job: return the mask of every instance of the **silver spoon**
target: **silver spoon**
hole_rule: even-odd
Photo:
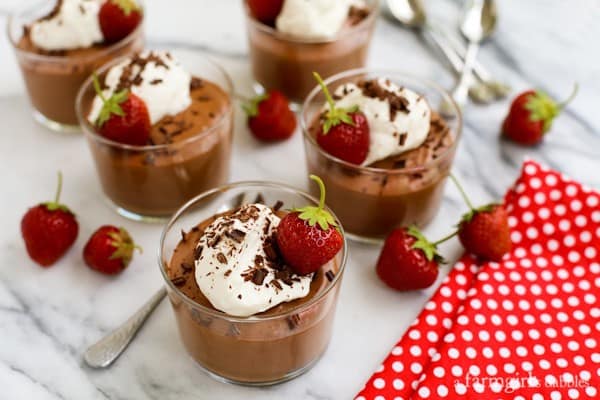
[[[495,30],[497,18],[496,8],[494,0],[470,0],[463,15],[460,28],[462,34],[469,42],[465,56],[464,65],[460,79],[452,92],[452,96],[458,105],[462,106],[466,103],[469,90],[469,83],[471,78],[472,70],[476,60],[480,44],[484,40],[490,37]]]
[[[93,368],[107,368],[123,353],[148,318],[165,297],[167,293],[165,287],[162,287],[136,312],[120,326],[91,346],[84,352],[83,357],[86,364]],[[222,204],[218,209],[217,213],[237,208],[252,201],[252,199],[257,198],[257,193],[244,193],[232,199],[230,203]]]
[[[122,353],[133,339],[148,317],[160,303],[166,295],[166,289],[163,287],[148,300],[141,308],[119,327],[88,348],[83,355],[84,360],[88,366],[95,368],[105,368],[110,366]]]
[[[464,47],[453,41],[441,30],[435,28],[427,22],[425,10],[420,0],[387,0],[388,9],[392,17],[401,24],[406,27],[411,28],[427,36],[440,50],[445,56],[456,73],[461,74],[464,64],[462,55],[465,51]],[[470,87],[469,94],[472,99],[479,103],[488,103],[498,98],[503,98],[509,93],[510,89],[507,85],[493,79],[491,75],[481,64],[476,62],[473,68],[475,74],[479,80],[473,80]]]

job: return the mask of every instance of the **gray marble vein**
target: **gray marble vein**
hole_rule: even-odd
[[[154,256],[162,227],[124,221],[105,206],[90,156],[80,135],[59,135],[46,131],[31,120],[20,72],[5,35],[0,38],[0,116],[2,131],[0,182],[2,186],[0,245],[0,385],[3,399],[102,400],[270,399],[337,400],[352,398],[420,310],[436,288],[410,293],[396,293],[386,289],[372,271],[378,248],[353,243],[340,299],[332,343],[321,361],[305,375],[283,385],[264,389],[238,387],[217,382],[205,375],[184,352],[169,305],[162,303],[129,349],[110,370],[100,371],[86,368],[81,361],[82,350],[128,317],[162,284]],[[499,200],[516,178],[524,157],[533,157],[593,187],[600,188],[600,112],[600,50],[597,40],[600,35],[600,3],[594,0],[504,0],[500,2],[500,23],[497,35],[481,49],[481,59],[494,74],[509,82],[517,91],[537,86],[560,100],[568,95],[574,82],[580,83],[580,94],[557,121],[542,146],[524,148],[499,138],[499,129],[510,100],[484,107],[472,105],[466,107],[463,136],[453,170],[476,203]],[[239,93],[252,92],[241,0],[180,0],[172,1],[146,0],[148,44],[152,47],[184,46],[210,54],[230,71]],[[79,213],[80,237],[73,249],[54,267],[42,270],[27,258],[19,232],[20,219],[27,207],[53,196],[56,169],[65,172],[64,201]],[[302,141],[298,133],[289,141],[272,147],[259,144],[247,134],[242,113],[238,112],[231,180],[266,179],[306,187]],[[378,23],[369,62],[372,67],[412,71],[450,88],[455,77],[423,40],[383,18]],[[119,278],[106,278],[87,269],[80,258],[83,244],[93,230],[102,223],[124,224],[145,250]],[[445,235],[466,209],[458,192],[448,184],[439,216],[426,231],[433,239]],[[454,34],[461,1],[433,0],[426,2],[433,21]],[[19,0],[0,0],[0,31],[4,32],[8,13],[23,3]],[[452,261],[462,252],[456,240],[441,246],[445,256]],[[443,276],[451,266],[443,266]]]

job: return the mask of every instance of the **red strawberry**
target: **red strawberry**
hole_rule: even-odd
[[[247,3],[251,13],[257,20],[265,24],[273,26],[277,17],[281,11],[283,4],[284,0],[248,0]]]
[[[322,89],[329,105],[329,109],[324,115],[321,130],[316,137],[317,142],[325,151],[334,156],[348,162],[359,165],[365,160],[368,154],[370,142],[370,131],[367,119],[363,113],[359,111],[357,106],[347,109],[336,108],[335,103],[328,89],[318,73],[313,73]]]
[[[510,229],[508,223],[508,213],[502,205],[492,204],[487,205],[478,208],[474,208],[463,189],[454,176],[450,175],[451,178],[458,188],[470,209],[470,211],[464,214],[458,226],[458,232],[459,238],[462,244],[467,251],[483,259],[494,261],[500,261],[504,255],[511,250]]]
[[[106,225],[99,228],[90,238],[86,244],[83,252],[83,256],[86,264],[91,268],[102,273],[110,275],[119,273],[128,266],[132,258],[134,249],[142,250],[135,244],[127,231],[123,228],[118,228],[110,225]]]
[[[527,91],[521,94],[514,99],[509,112],[503,123],[502,130],[504,135],[518,143],[526,145],[533,145],[539,143],[550,129],[553,121],[560,113],[565,106],[575,97],[578,89],[577,84],[572,94],[565,102],[558,104],[546,94],[540,91]]]
[[[94,85],[97,95],[101,98],[104,103],[99,115],[95,123],[98,128],[98,132],[103,136],[109,139],[123,144],[143,146],[147,144],[150,136],[151,124],[148,110],[144,101],[140,98],[126,89],[114,94],[108,99],[104,98],[98,79],[94,75]]]
[[[248,125],[251,131],[257,139],[267,142],[285,140],[292,136],[296,127],[296,116],[290,108],[288,100],[281,92],[273,90],[266,94],[257,97],[251,100],[249,104],[242,106],[248,116]]]
[[[437,252],[436,243],[429,242],[416,227],[396,229],[387,237],[377,262],[376,271],[382,281],[395,290],[413,290],[426,288],[432,285],[437,278],[439,270],[439,263],[443,261]]]
[[[281,254],[289,266],[297,273],[301,275],[306,275],[316,271],[335,256],[342,247],[344,240],[332,215],[324,209],[325,203],[325,188],[321,179],[314,175],[309,176],[318,183],[321,192],[320,201],[318,207],[308,206],[295,210],[284,217],[280,222],[277,229],[277,243]]]
[[[142,18],[141,9],[134,0],[108,0],[101,6],[98,17],[100,26],[105,42],[110,43],[116,42],[126,37],[136,29]]]
[[[28,254],[32,259],[40,265],[46,267],[51,265],[64,255],[76,240],[78,233],[78,224],[74,215],[66,206],[59,203],[60,194],[62,187],[62,174],[59,173],[57,193],[53,202],[42,203],[34,207],[29,209],[22,219],[21,224],[21,230]]]

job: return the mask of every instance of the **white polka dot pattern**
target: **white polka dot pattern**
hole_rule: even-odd
[[[383,363],[385,367],[374,374],[357,397],[364,400],[385,399],[455,399],[461,398],[522,399],[596,399],[600,388],[600,220],[600,194],[539,165],[532,161],[526,161],[521,178],[504,199],[510,213],[511,239],[514,245],[513,251],[500,263],[478,263],[467,254],[458,262],[419,316]]]

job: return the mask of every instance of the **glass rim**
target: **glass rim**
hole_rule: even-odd
[[[164,244],[168,233],[179,218],[197,202],[210,196],[220,193],[224,193],[233,189],[248,187],[259,187],[283,190],[302,196],[318,205],[318,200],[308,193],[289,185],[267,181],[240,181],[223,185],[204,192],[194,197],[178,209],[164,227],[161,234],[158,255],[158,263],[163,279],[170,290],[176,293],[188,306],[196,308],[213,317],[241,323],[254,323],[285,318],[308,309],[329,294],[331,290],[339,285],[347,263],[348,255],[348,246],[346,236],[341,222],[329,207],[325,205],[326,210],[331,213],[337,223],[343,239],[342,258],[339,268],[329,286],[310,300],[282,313],[262,317],[254,315],[246,317],[232,316],[213,308],[209,308],[190,299],[169,279],[165,268],[169,260],[164,259]]]
[[[191,52],[200,57],[207,62],[219,72],[225,79],[227,87],[218,86],[225,91],[229,99],[229,103],[227,108],[220,118],[214,121],[213,125],[184,140],[172,143],[156,144],[139,146],[126,144],[114,141],[104,137],[99,134],[84,114],[82,108],[83,97],[85,93],[93,84],[93,76],[88,76],[79,89],[75,102],[75,110],[80,125],[85,134],[98,141],[109,146],[126,150],[142,152],[160,150],[185,145],[201,139],[221,128],[224,123],[233,115],[233,101],[234,85],[230,76],[222,66],[204,54],[185,47],[176,47],[168,51],[176,51],[181,50]],[[131,57],[131,55],[117,58],[105,64],[95,71],[99,75],[104,73],[114,66]],[[151,48],[146,50],[154,51]]]
[[[455,139],[452,145],[446,149],[442,155],[435,159],[418,166],[398,168],[390,169],[356,165],[336,157],[328,153],[320,147],[313,136],[309,132],[310,121],[306,120],[309,107],[321,90],[320,86],[316,84],[304,101],[301,107],[300,114],[300,124],[304,138],[322,155],[329,160],[333,162],[364,173],[393,175],[396,174],[419,173],[440,163],[453,154],[458,144],[462,134],[462,113],[460,108],[447,91],[439,85],[431,80],[401,71],[365,68],[359,68],[341,72],[325,79],[324,83],[328,86],[334,82],[344,78],[365,74],[374,74],[385,77],[390,76],[400,77],[411,80],[435,90],[442,95],[443,100],[451,104],[455,112],[457,123],[457,127],[451,130],[455,132]]]
[[[33,4],[29,4],[22,7],[10,14],[6,26],[6,30],[9,41],[16,52],[37,61],[42,61],[50,63],[63,62],[70,57],[63,55],[52,55],[40,54],[30,51],[18,48],[17,40],[13,36],[11,31],[14,26],[16,19],[27,11],[34,10],[42,1]],[[136,28],[123,39],[104,48],[99,49],[96,53],[78,57],[78,60],[88,60],[102,57],[116,50],[131,44],[139,35],[143,33],[146,17],[146,8],[143,0],[136,0],[139,4],[142,11],[142,19]]]
[[[333,37],[325,39],[309,39],[283,33],[270,26],[260,22],[251,15],[248,8],[247,1],[243,0],[246,19],[253,27],[271,36],[273,36],[279,39],[300,44],[325,44],[334,42],[357,31],[368,29],[373,24],[380,14],[380,0],[367,0],[373,3],[371,7],[371,11],[368,16],[357,24],[352,26],[348,29],[341,32],[336,33]]]

